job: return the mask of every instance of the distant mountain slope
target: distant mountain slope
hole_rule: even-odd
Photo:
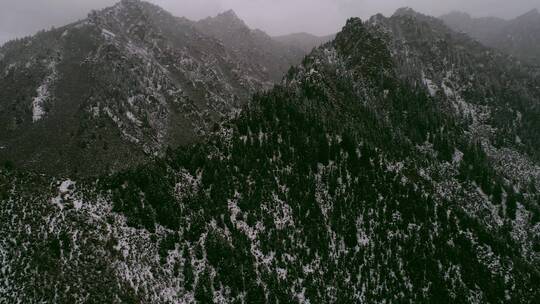
[[[389,18],[378,15],[365,22],[352,17],[334,40],[312,52],[300,65],[290,70],[281,86],[255,96],[242,112],[221,124],[204,142],[173,151],[152,163],[94,180],[55,179],[8,170],[0,171],[0,240],[0,259],[3,263],[0,295],[9,302],[53,302],[180,303],[537,303],[540,297],[540,168],[537,156],[539,84],[520,63],[447,28],[441,21],[403,8]]]
[[[462,31],[488,46],[496,48],[527,62],[540,66],[540,14],[536,8],[529,12],[512,20],[505,20],[491,17],[483,18],[473,18],[466,13],[454,12],[440,17],[447,25],[457,31]]]
[[[157,6],[137,0],[124,0],[113,7],[91,13],[85,20],[31,37],[7,43],[0,48],[0,130],[0,161],[13,161],[18,166],[41,172],[95,174],[127,167],[161,153],[169,146],[176,146],[195,142],[217,122],[245,104],[253,93],[268,88],[285,73],[289,65],[300,62],[303,53],[291,54],[289,48],[272,41],[263,34],[242,28],[251,34],[226,43],[198,29],[200,24],[181,18],[177,18]],[[245,50],[258,46],[259,54],[272,54],[267,57],[247,56]],[[222,20],[224,28],[230,21],[233,27],[236,20]],[[265,51],[266,44],[272,47]]]
[[[253,71],[261,73],[260,77],[279,82],[291,66],[300,63],[307,52],[293,46],[283,44],[259,30],[252,30],[236,15],[234,11],[230,10],[215,17],[211,17],[201,20],[194,25],[202,32],[219,40],[238,57],[254,66]]]
[[[473,123],[484,123],[493,127],[491,140],[525,150],[532,158],[540,159],[540,138],[538,134],[540,104],[538,100],[540,93],[540,79],[534,74],[534,69],[500,52],[483,46],[465,35],[454,32],[437,19],[406,10],[399,10],[395,15],[406,17],[404,23],[386,25],[394,34],[394,48],[400,51],[395,56],[399,56],[402,75],[428,87],[431,95],[451,101],[452,107],[465,117],[470,117]],[[412,18],[421,21],[420,26],[411,29],[407,28],[412,22],[406,22]],[[414,35],[414,30],[420,31],[419,35]],[[377,23],[379,19],[375,17],[372,22]],[[412,47],[417,52],[411,53]]]
[[[314,48],[319,46],[334,39],[336,35],[321,36],[317,36],[307,33],[294,33],[288,35],[278,36],[274,37],[274,39],[285,44],[299,48],[307,52],[311,52]]]

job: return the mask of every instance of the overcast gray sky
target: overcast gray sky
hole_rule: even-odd
[[[302,31],[322,35],[336,32],[342,27],[348,17],[354,16],[366,18],[379,12],[389,16],[399,7],[407,6],[423,13],[437,16],[453,10],[463,10],[475,16],[496,16],[506,18],[512,18],[535,8],[540,8],[540,0],[393,0],[150,0],[178,16],[184,16],[190,19],[197,20],[232,8],[251,27],[262,29],[272,35],[276,35]],[[98,9],[114,4],[118,0],[0,0],[0,43],[14,38],[32,34],[41,29],[59,26],[85,17],[91,9]]]

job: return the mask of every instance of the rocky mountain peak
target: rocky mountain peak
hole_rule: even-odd
[[[377,24],[385,21],[383,20],[386,20],[386,17],[380,13],[373,16],[369,19],[369,23],[373,24]]]
[[[225,18],[223,19],[238,20],[242,21],[241,20],[233,9],[230,9],[222,13],[218,14],[218,17]]]
[[[135,24],[142,25],[148,21],[148,17],[152,12],[152,8],[154,12],[161,10],[160,8],[149,3],[138,0],[122,0],[113,6],[99,11],[94,11],[89,14],[88,19],[92,24],[100,26],[107,25],[112,26],[113,24],[118,27],[126,29]]]
[[[128,14],[139,13],[140,13],[146,9],[148,7],[152,5],[150,3],[139,0],[120,0],[122,1],[118,2],[113,6],[111,8],[102,10],[102,12],[109,13],[111,12]]]
[[[533,22],[540,23],[540,12],[538,11],[539,10],[535,8],[516,18],[516,21],[521,22]]]
[[[349,18],[346,23],[341,32],[340,32],[336,35],[336,39],[340,41],[339,37],[340,38],[354,39],[354,37],[357,33],[365,31],[364,23],[361,19],[357,17],[352,17],[354,18]]]
[[[420,13],[409,7],[405,7],[398,9],[392,16],[392,18],[406,17],[409,18],[414,19],[418,21],[425,22],[429,23],[435,26],[439,26],[441,22],[440,21],[440,20],[431,16]]]
[[[137,5],[141,5],[142,3],[142,1],[140,0],[121,0],[115,5],[117,6],[121,6],[132,7]]]
[[[214,17],[209,17],[200,21],[201,23],[205,23],[221,27],[227,30],[235,29],[236,30],[249,30],[249,28],[242,19],[239,18],[235,11],[231,9],[222,13],[221,13]]]
[[[415,17],[420,14],[413,9],[409,7],[402,7],[398,9],[397,9],[393,16],[408,16]]]
[[[240,19],[233,10],[229,10],[214,17],[209,17],[195,23],[195,27],[201,32],[217,39],[226,46],[231,49],[236,56],[242,61],[246,61],[257,66],[255,70],[262,71],[263,77],[269,77],[274,81],[278,82],[290,67],[291,63],[300,62],[305,53],[302,49],[294,48],[275,40],[266,33],[260,30],[254,30],[248,27],[243,20]]]
[[[140,23],[141,20],[145,20],[151,17],[169,18],[173,17],[170,13],[159,6],[152,3],[140,0],[122,0],[110,8],[107,8],[99,12],[102,15],[114,18],[121,23],[130,22]]]

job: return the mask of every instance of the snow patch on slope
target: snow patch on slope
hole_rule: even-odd
[[[112,39],[116,37],[116,36],[117,35],[112,32],[106,29],[102,29],[102,35],[107,39]]]
[[[53,83],[56,81],[58,72],[56,67],[57,63],[54,60],[49,63],[48,67],[49,73],[45,78],[40,86],[36,89],[37,95],[32,102],[32,119],[34,123],[42,119],[46,115],[45,104],[48,101],[52,98],[51,95],[50,89]]]
[[[439,89],[438,87],[431,79],[427,78],[424,72],[422,72],[422,80],[423,84],[427,87],[429,93],[432,97],[436,96],[437,93]]]
[[[69,179],[62,182],[59,188],[60,193],[62,193],[63,194],[68,192],[75,184],[74,182]]]

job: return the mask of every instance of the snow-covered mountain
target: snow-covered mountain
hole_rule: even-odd
[[[366,21],[352,17],[334,40],[316,49],[288,73],[281,85],[255,96],[241,111],[220,124],[199,143],[173,150],[152,162],[95,180],[46,177],[9,168],[0,170],[0,245],[1,274],[0,297],[8,302],[106,303],[389,303],[536,303],[540,296],[540,218],[539,114],[540,80],[517,61],[446,27],[440,20],[401,8],[389,19],[379,14]]]
[[[248,101],[252,94],[269,88],[284,75],[289,66],[300,62],[304,54],[274,41],[262,32],[249,30],[237,17],[229,18],[229,13],[200,22],[175,17],[157,6],[137,0],[123,0],[113,7],[93,12],[84,20],[30,37],[6,43],[0,50],[0,130],[0,160],[13,162],[20,167],[48,173],[73,173],[96,174],[127,167],[163,153],[168,146],[174,147],[195,142],[223,118],[233,113]],[[231,30],[235,40],[220,36],[216,28]]]

